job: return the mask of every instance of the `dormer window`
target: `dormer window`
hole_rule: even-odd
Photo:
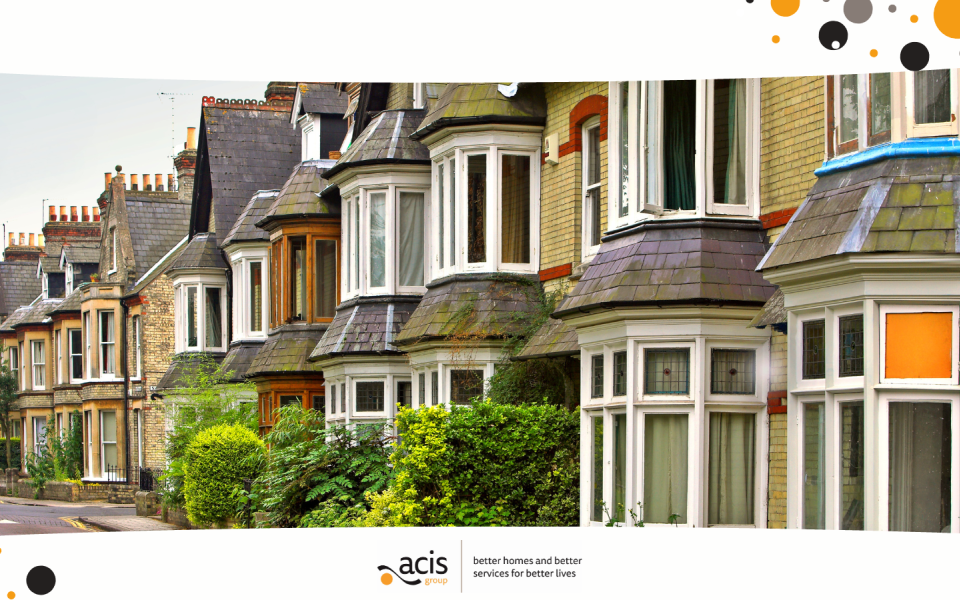
[[[423,294],[425,282],[425,206],[427,189],[411,185],[386,185],[368,188],[362,187],[344,201],[344,247],[343,262],[347,265],[342,284],[344,298],[360,295]]]
[[[525,273],[537,271],[539,263],[539,226],[540,134],[494,134],[483,137],[493,143],[484,146],[458,145],[473,141],[465,136],[453,141],[454,148],[433,157],[433,204],[431,214],[436,232],[432,237],[433,247],[430,258],[435,270],[434,279],[456,273],[501,271]]]
[[[618,107],[610,112],[610,183],[609,229],[615,229],[657,215],[678,217],[704,215],[756,216],[758,212],[759,168],[759,121],[760,88],[758,80],[748,79],[621,82],[610,84],[610,107]]]

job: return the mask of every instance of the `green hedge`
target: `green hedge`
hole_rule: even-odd
[[[21,440],[17,437],[10,437],[11,451],[11,457],[12,467],[7,467],[5,444],[6,443],[5,438],[0,437],[0,469],[15,468],[19,469],[21,465]]]
[[[401,437],[399,448],[391,458],[396,467],[395,479],[388,490],[371,496],[372,508],[358,523],[367,526],[575,526],[578,522],[579,488],[579,414],[558,407],[541,405],[512,405],[478,402],[471,407],[454,407],[450,413],[443,406],[401,410],[396,420]]]
[[[232,497],[235,489],[242,486],[242,479],[256,477],[256,467],[250,457],[264,453],[264,445],[257,435],[242,425],[216,425],[198,433],[187,448],[184,472],[184,495],[188,518],[197,526],[222,523],[236,514],[236,502]]]

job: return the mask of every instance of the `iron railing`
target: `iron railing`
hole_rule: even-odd
[[[149,468],[139,467],[138,472],[139,487],[141,491],[155,491],[158,480],[162,473],[162,470]]]

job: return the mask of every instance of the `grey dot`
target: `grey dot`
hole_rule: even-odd
[[[888,8],[889,12],[891,13],[895,13],[897,9],[896,5],[892,5],[892,3]]]
[[[844,15],[850,22],[860,24],[865,22],[871,17],[873,9],[871,0],[846,0],[844,4]]]

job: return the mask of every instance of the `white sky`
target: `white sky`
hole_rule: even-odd
[[[0,220],[8,232],[39,233],[49,211],[43,206],[94,206],[103,188],[103,174],[120,164],[126,174],[164,174],[175,174],[171,156],[173,146],[180,152],[186,139],[186,128],[199,125],[202,96],[262,99],[268,82],[242,82],[83,78],[0,74]],[[171,99],[158,97],[159,92],[186,94],[173,96],[174,111],[171,115]]]

